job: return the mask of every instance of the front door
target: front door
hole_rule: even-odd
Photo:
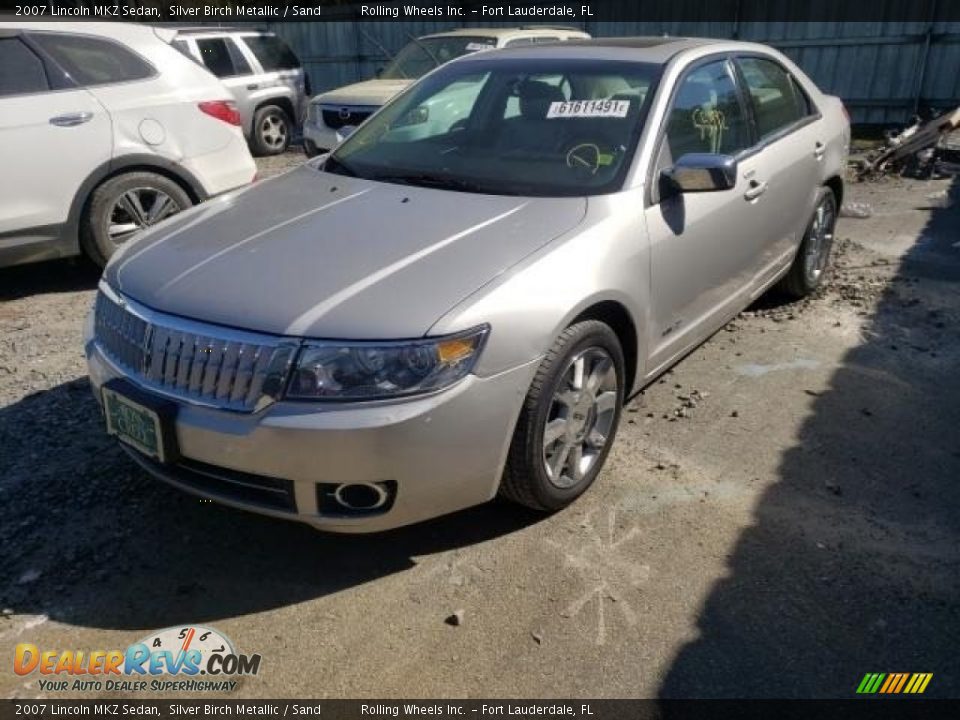
[[[753,133],[729,62],[724,57],[691,68],[679,82],[664,121],[666,126],[658,153],[653,177],[652,202],[645,212],[651,247],[650,371],[659,368],[716,329],[717,322],[735,303],[758,268],[758,252],[764,241],[765,180],[757,156],[750,154]],[[670,194],[660,191],[659,174],[684,155],[694,153],[715,153],[739,158],[736,186],[724,191]]]

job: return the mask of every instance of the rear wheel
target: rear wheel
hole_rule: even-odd
[[[288,147],[292,131],[291,122],[285,111],[276,105],[267,105],[257,110],[254,116],[252,140],[253,149],[256,154],[263,156],[276,155],[284,152]]]
[[[786,276],[780,281],[779,288],[788,295],[794,298],[801,298],[811,293],[820,286],[828,264],[833,244],[837,212],[836,201],[833,191],[825,186],[820,191],[814,213],[811,219],[792,265]]]
[[[193,205],[193,201],[180,185],[168,177],[150,172],[138,171],[120,175],[107,180],[93,192],[86,212],[81,221],[80,236],[82,246],[87,255],[98,265],[103,266],[119,247],[133,240],[145,229]]]
[[[500,492],[506,498],[538,510],[556,511],[570,504],[594,482],[604,463],[615,436],[622,408],[624,369],[622,349],[615,333],[604,323],[591,320],[572,325],[558,338],[539,368],[527,396],[513,437]]]

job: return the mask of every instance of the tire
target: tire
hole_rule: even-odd
[[[252,131],[251,143],[254,154],[261,156],[269,156],[284,153],[289,145],[293,129],[291,121],[286,112],[276,105],[268,105],[258,109],[254,116]]]
[[[789,271],[781,280],[777,287],[781,292],[794,299],[800,299],[815,291],[821,284],[827,268],[833,243],[837,213],[837,204],[833,191],[827,187],[823,187],[818,194],[814,212]]]
[[[556,511],[570,504],[592,484],[601,470],[614,440],[623,405],[625,373],[623,353],[616,334],[603,322],[588,320],[571,325],[558,338],[539,367],[525,400],[512,440],[499,494],[514,502],[542,511]],[[602,400],[592,405],[586,389],[596,377],[603,379],[594,397]],[[576,390],[576,364],[581,358],[584,362],[580,390]],[[578,451],[581,461],[574,471]],[[605,438],[601,444],[594,432]],[[602,362],[609,363],[604,373]]]
[[[94,190],[80,223],[80,239],[83,250],[93,262],[102,267],[120,246],[135,239],[142,230],[193,205],[193,200],[181,186],[169,177],[151,172],[137,171],[119,175],[108,179]]]

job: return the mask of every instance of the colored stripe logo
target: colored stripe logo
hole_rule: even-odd
[[[866,673],[856,689],[856,694],[923,694],[933,676],[932,673]]]

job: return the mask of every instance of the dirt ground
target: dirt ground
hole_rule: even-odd
[[[592,490],[568,510],[546,517],[497,503],[379,536],[336,536],[202,502],[144,476],[106,436],[85,375],[80,328],[94,296],[97,274],[82,264],[64,262],[0,270],[0,697],[91,697],[41,692],[35,675],[20,678],[12,672],[12,646],[21,641],[52,649],[122,649],[156,629],[179,624],[208,624],[228,635],[242,652],[262,654],[261,675],[244,679],[231,697],[850,697],[866,672],[933,672],[927,696],[960,696],[960,378],[960,182],[893,180],[848,187],[850,199],[872,205],[871,218],[840,220],[835,270],[819,296],[794,305],[766,297],[654,384],[628,408],[609,464]],[[300,158],[293,156],[264,163],[264,175]],[[459,627],[444,621],[460,610]]]

